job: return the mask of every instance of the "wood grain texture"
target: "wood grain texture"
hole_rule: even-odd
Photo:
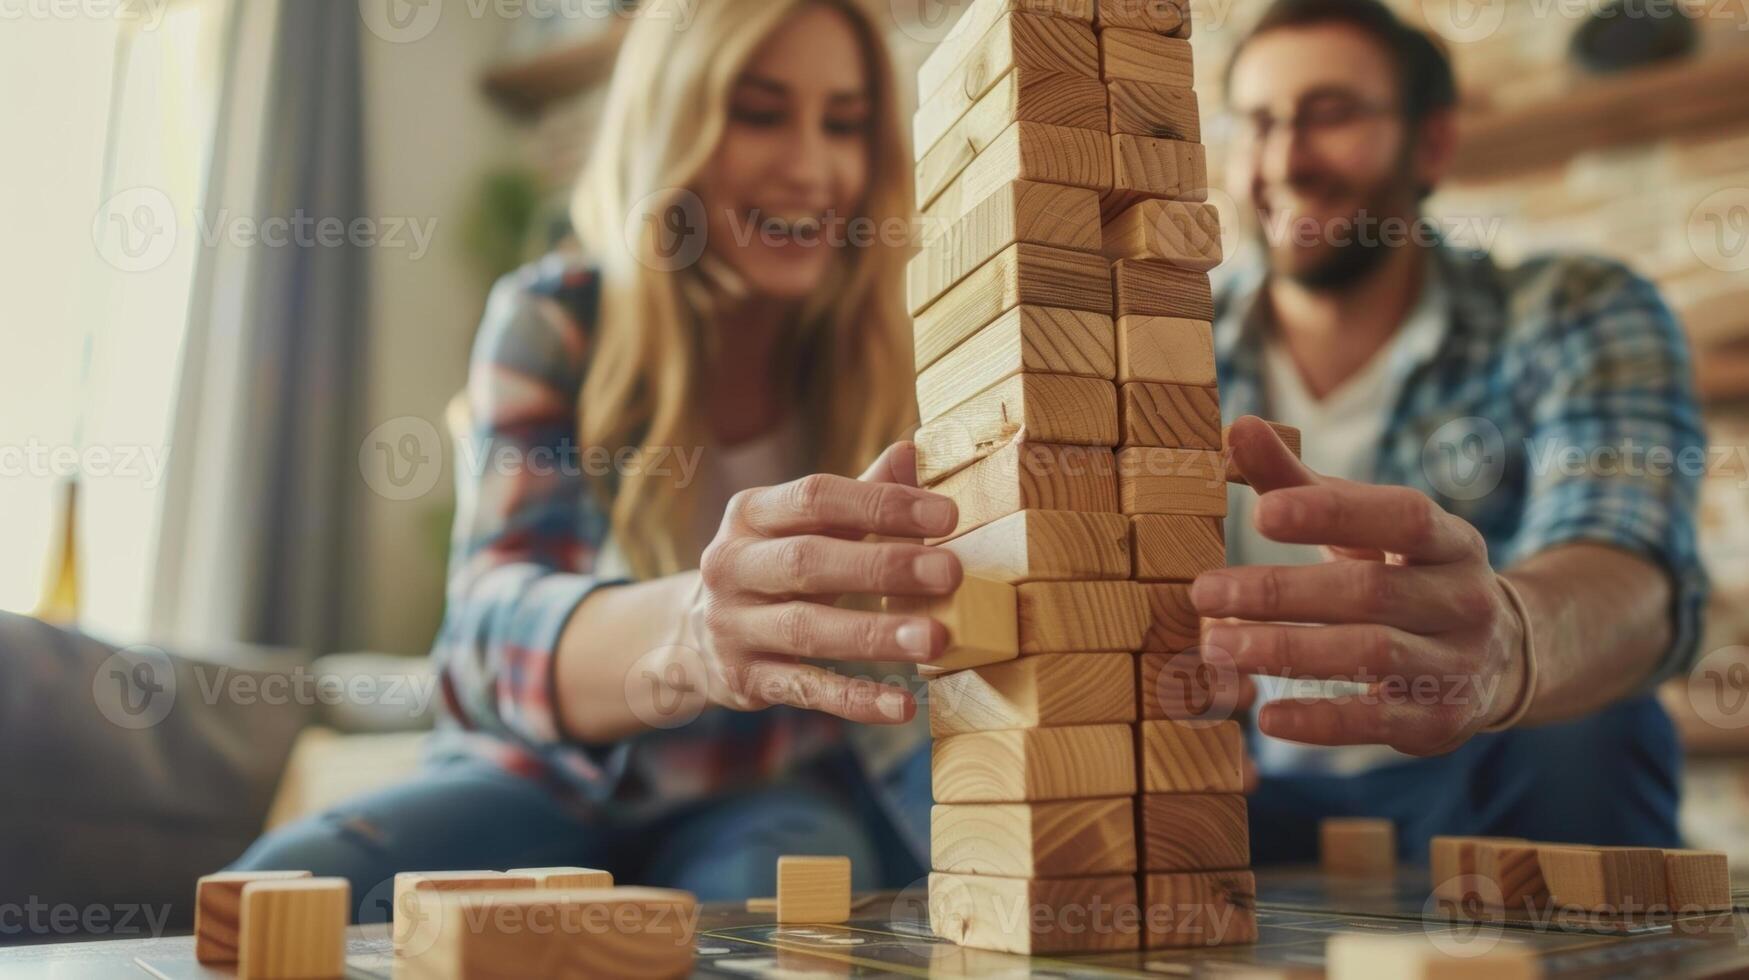
[[[1125,446],[1210,450],[1219,451],[1223,446],[1219,394],[1217,388],[1130,381],[1122,386],[1119,404],[1120,443]]]
[[[1094,189],[1101,192],[1102,220],[1107,216],[1107,195],[1113,184],[1112,137],[1104,132],[1023,121],[1015,123],[978,155],[920,216],[925,228],[961,219],[976,204],[1006,184],[1019,180],[1041,181]]]
[[[238,955],[242,889],[246,884],[256,881],[280,881],[312,878],[310,871],[265,871],[261,872],[221,872],[200,877],[197,882],[195,909],[195,955],[198,962],[206,964],[236,963]]]
[[[1014,584],[1043,581],[1122,580],[1131,576],[1130,533],[1127,521],[1121,514],[1027,510],[1009,515],[941,545],[958,556],[964,573]]]
[[[614,884],[611,872],[603,870],[574,867],[548,867],[509,869],[505,874],[533,879],[538,889],[590,889],[611,888]]]
[[[952,673],[928,681],[928,709],[931,733],[937,737],[982,731],[1134,722],[1136,718],[1135,661],[1128,652],[1113,653],[1075,653],[1027,657],[1015,661]]]
[[[1210,204],[1150,198],[1134,205],[1108,223],[1103,229],[1103,252],[1110,259],[1131,258],[1157,259],[1181,268],[1207,272],[1222,262],[1224,254],[1219,212]]]
[[[1202,141],[1199,101],[1194,89],[1126,79],[1117,79],[1107,82],[1109,129],[1114,134],[1122,133],[1197,143]]]
[[[1541,871],[1537,845],[1527,841],[1479,841],[1474,844],[1473,861],[1476,876],[1486,882],[1493,882],[1493,888],[1478,883],[1483,901],[1510,909],[1543,908],[1548,904],[1549,896]]]
[[[1004,250],[947,292],[914,320],[917,371],[921,372],[959,344],[1019,305],[1063,308],[1105,314],[1111,313],[1112,301],[1106,262],[1101,256],[1027,243],[1017,243]]]
[[[1138,922],[1137,877],[1130,875],[1065,878],[1016,878],[932,872],[929,879],[930,925],[935,934],[960,945],[1024,956],[1137,949],[1142,937]]]
[[[1122,28],[1107,28],[1098,35],[1102,79],[1127,79],[1182,88],[1195,88],[1194,60],[1191,44],[1187,40],[1162,36],[1151,31]]]
[[[1200,642],[1201,620],[1189,598],[1189,586],[1184,584],[1143,584],[1141,588],[1149,610],[1149,625],[1143,641],[1143,652],[1176,654],[1197,646]]]
[[[918,482],[926,487],[1018,439],[1070,445],[1115,447],[1119,440],[1116,388],[1111,382],[1099,379],[1043,374],[1015,374],[975,395],[921,427],[914,436]]]
[[[1097,447],[1063,446],[1018,441],[938,482],[931,490],[956,500],[959,520],[952,535],[926,542],[935,545],[1015,512],[1032,509],[1114,513],[1118,510],[1116,468],[1111,449]]]
[[[1008,804],[936,805],[931,810],[931,866],[934,871],[1022,878],[1047,878],[1134,873],[1138,867],[1136,828],[1131,798],[1117,798]]]
[[[916,387],[921,421],[928,423],[967,399],[1016,373],[1056,374],[1111,380],[1116,368],[1113,320],[1104,314],[1024,305],[1008,311],[958,345],[918,376]]]
[[[1095,26],[1101,30],[1116,28],[1143,30],[1179,38],[1191,37],[1192,21],[1190,0],[1097,0],[1095,14]]]
[[[1430,878],[1435,896],[1450,902],[1464,902],[1476,895],[1477,855],[1478,846],[1492,842],[1510,842],[1525,843],[1521,838],[1495,838],[1472,836],[1441,835],[1432,838],[1429,847]]]
[[[1230,436],[1231,426],[1227,426],[1222,429],[1221,440],[1223,456],[1226,461],[1226,479],[1228,483],[1240,485],[1249,485],[1247,480],[1234,461],[1230,449]],[[1266,422],[1282,440],[1292,454],[1297,458],[1302,456],[1302,433],[1298,428],[1275,422]]]
[[[1245,796],[1236,794],[1146,794],[1139,801],[1140,857],[1144,871],[1171,872],[1240,869],[1250,865],[1248,811]]]
[[[884,601],[887,612],[931,617],[943,624],[948,632],[948,645],[944,654],[927,665],[935,672],[952,671],[1014,659],[1018,655],[1017,594],[1014,586],[967,574],[956,592],[944,598],[931,598],[912,596],[890,596]]]
[[[446,893],[535,889],[535,879],[524,876],[513,876],[494,871],[459,871],[455,872],[400,872],[395,877],[391,936],[394,947],[398,952],[412,946],[429,946],[438,920],[434,911],[441,896]]]
[[[1662,850],[1649,848],[1564,846],[1543,844],[1538,847],[1538,859],[1552,902],[1556,906],[1610,914],[1630,914],[1668,907],[1669,897],[1665,861]]]
[[[1144,915],[1147,926],[1145,942],[1148,948],[1210,947],[1245,944],[1257,941],[1255,878],[1249,870],[1224,870],[1207,872],[1151,873],[1144,876]]]
[[[1117,320],[1115,338],[1117,360],[1116,378],[1119,383],[1150,382],[1212,387],[1217,384],[1212,327],[1210,321],[1172,317],[1130,315]]]
[[[848,921],[851,901],[851,860],[843,856],[807,856],[783,855],[777,861],[777,903],[776,916],[779,923],[837,924]]]
[[[1195,450],[1148,448],[1126,448],[1118,454],[1120,506],[1124,514],[1167,514],[1224,517],[1227,509],[1226,462],[1221,453]]]
[[[1192,637],[1192,645],[1177,653],[1144,653],[1139,658],[1138,693],[1141,717],[1146,720],[1168,719],[1178,721],[1220,720],[1234,716],[1242,694],[1244,678],[1231,666],[1212,665],[1206,662]]]
[[[1377,818],[1326,818],[1320,821],[1320,865],[1325,874],[1342,877],[1388,877],[1394,874],[1396,866],[1396,831],[1391,821]]]
[[[1202,273],[1178,268],[1157,260],[1121,259],[1112,265],[1115,306],[1119,317],[1144,316],[1177,318],[1208,322],[1213,320],[1213,298],[1208,276]]]
[[[1136,206],[1146,197],[1168,198],[1184,202],[1207,201],[1209,183],[1205,148],[1198,143],[1119,133],[1111,136],[1113,163],[1111,193],[1102,197],[1102,213],[1108,221],[1113,221]]]
[[[917,314],[954,285],[1011,244],[1026,242],[1088,252],[1100,252],[1102,240],[1098,194],[1090,189],[1028,181],[1015,181],[997,188],[956,221],[922,227],[923,248],[908,265],[908,303],[911,313]]]
[[[691,975],[694,959],[694,928],[699,914],[695,897],[683,891],[638,887],[599,889],[510,891],[452,895],[442,901],[436,940],[428,949],[395,961],[395,977],[411,980],[448,980],[454,978],[588,977],[592,980],[677,980]]]
[[[1016,66],[979,98],[919,160],[915,169],[916,202],[919,208],[927,208],[966,167],[1012,124],[1021,121],[1108,132],[1105,83],[1093,78]]]
[[[1200,574],[1226,566],[1226,548],[1222,518],[1172,515],[1136,515],[1131,518],[1133,531],[1132,552],[1136,580],[1144,582],[1193,582]]]
[[[987,39],[988,32],[1015,12],[1022,11],[1022,17],[1053,17],[1079,22],[1090,30],[1094,12],[1094,0],[981,0],[967,8],[920,65],[917,74],[917,91],[921,99],[941,88],[967,70],[967,61]],[[919,138],[916,142],[919,150],[926,148],[930,142]]]
[[[309,978],[340,978],[345,972],[346,931],[351,915],[351,889],[346,878],[306,878],[287,880],[261,880],[249,882],[242,887],[237,976],[240,980],[305,980]]]
[[[1134,795],[1136,786],[1136,765],[1130,726],[1122,724],[965,733],[938,739],[932,745],[932,789],[936,803],[1007,803]]]
[[[1214,723],[1156,720],[1139,722],[1138,737],[1141,745],[1144,793],[1242,793],[1243,738],[1238,722],[1229,721]]]
[[[1109,651],[1135,651],[1141,648],[1150,615],[1142,588],[1134,582],[1094,581],[1090,582],[1033,582],[1016,586],[1019,642],[1022,655]]]
[[[1097,43],[1088,24],[1034,14],[1018,13],[1003,17],[979,41],[974,51],[962,62],[952,77],[940,88],[919,90],[920,104],[913,118],[914,152],[920,159],[946,140],[953,126],[1004,78],[1017,71],[1080,77],[1097,76]]]
[[[1674,849],[1664,851],[1669,903],[1677,913],[1697,911],[1723,911],[1732,908],[1731,884],[1727,857],[1724,852]]]

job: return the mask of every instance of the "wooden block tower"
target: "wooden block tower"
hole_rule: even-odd
[[[911,263],[907,298],[915,321],[919,481],[957,501],[961,522],[940,544],[960,556],[969,582],[953,599],[931,605],[892,600],[893,607],[932,613],[948,624],[954,648],[930,673],[929,711],[935,742],[930,917],[936,933],[966,945],[1029,954],[1252,942],[1256,933],[1239,724],[1199,716],[1198,622],[1188,600],[1189,582],[1225,561],[1226,466],[1213,352],[1210,269],[1222,260],[1219,219],[1211,206],[1192,75],[1188,0],[976,0],[921,68],[914,130],[924,250]]]

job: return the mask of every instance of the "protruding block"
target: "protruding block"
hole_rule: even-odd
[[[1134,795],[1136,783],[1134,750],[1130,725],[1114,724],[1060,728],[1046,728],[970,733],[938,739],[932,745],[932,785],[936,803],[1010,803]]]
[[[1144,915],[1147,927],[1146,948],[1201,947],[1247,944],[1257,941],[1255,882],[1252,872],[1243,870],[1223,870],[1210,872],[1150,873],[1144,877]]]
[[[983,0],[969,7],[925,59],[917,73],[918,96],[926,102],[941,89],[968,93],[972,101],[1015,64],[1088,74],[1097,71],[1097,45],[1091,30],[1094,0]],[[1019,12],[1021,21],[1044,20],[1037,41],[1025,34],[1016,42],[1012,14]],[[915,148],[920,154],[934,143],[943,129],[931,136],[925,129],[915,133]],[[1042,33],[1053,26],[1063,30],[1053,33]]]
[[[1235,463],[1230,448],[1230,439],[1231,425],[1222,429],[1221,438],[1222,452],[1226,462],[1226,481],[1233,484],[1248,485],[1248,482]],[[1302,456],[1302,435],[1300,430],[1294,427],[1274,422],[1266,423],[1274,430],[1295,457]]]
[[[1018,180],[1042,181],[1087,188],[1102,192],[1102,220],[1106,216],[1104,195],[1113,185],[1112,135],[1103,132],[1022,121],[1013,124],[985,148],[921,215],[926,224],[957,221],[979,202],[1003,186]]]
[[[1194,88],[1195,78],[1192,48],[1187,40],[1168,37],[1148,31],[1130,29],[1108,28],[1099,33],[1102,77],[1107,80],[1128,79],[1183,88]]]
[[[1120,798],[1005,804],[935,805],[931,812],[932,868],[937,871],[1022,878],[1052,878],[1130,873],[1137,871],[1137,852],[1132,799]]]
[[[1147,382],[1212,387],[1217,384],[1212,328],[1208,321],[1156,316],[1126,316],[1116,322],[1116,375],[1118,383]]]
[[[954,285],[1004,249],[1020,241],[1077,251],[1099,252],[1103,246],[1098,195],[1094,190],[1032,181],[1017,181],[1002,186],[970,208],[958,221],[922,228],[923,250],[908,264],[908,300],[911,313],[919,313]]]
[[[960,519],[949,539],[1020,510],[1064,510],[1086,512],[1118,512],[1116,465],[1110,448],[1048,445],[1021,441],[1013,443],[934,484],[932,490],[956,500]]]
[[[351,916],[351,888],[346,878],[310,878],[250,881],[241,890],[241,921],[237,976],[242,980],[310,980],[341,977],[345,971],[345,932]]]
[[[510,869],[505,874],[533,879],[537,888],[548,889],[594,889],[613,888],[613,875],[609,871],[575,867],[533,868]]]
[[[691,974],[694,958],[694,936],[698,913],[696,898],[683,891],[637,887],[599,889],[492,891],[439,895],[433,903],[434,920],[430,945],[398,961],[395,975],[410,980],[450,980],[454,978],[588,977],[592,980],[678,980]]]
[[[1243,737],[1238,722],[1187,722],[1158,720],[1140,722],[1139,739],[1143,756],[1143,788],[1146,793],[1201,793],[1234,794],[1243,792]]]
[[[1149,608],[1150,618],[1142,649],[1149,653],[1176,654],[1198,646],[1200,641],[1201,620],[1189,598],[1189,585],[1173,583],[1169,584],[1148,584],[1141,587]]]
[[[800,856],[784,855],[777,861],[777,922],[784,923],[834,924],[848,921],[851,901],[851,862],[847,856]]]
[[[1485,840],[1473,844],[1473,860],[1479,896],[1486,904],[1496,904],[1507,909],[1541,908],[1548,904],[1549,896],[1541,871],[1537,845],[1527,841]]]
[[[958,556],[964,573],[1013,584],[1042,581],[1121,580],[1131,577],[1130,533],[1127,521],[1121,514],[1038,510],[1024,510],[995,521],[941,545]]]
[[[1678,914],[1697,911],[1724,911],[1733,908],[1727,855],[1723,852],[1692,850],[1665,850],[1667,889],[1671,906]]]
[[[1117,79],[1107,82],[1110,131],[1114,134],[1122,133],[1197,143],[1202,141],[1198,96],[1193,89],[1126,79]]]
[[[1226,555],[1223,520],[1212,517],[1163,515],[1137,515],[1132,518],[1134,533],[1132,548],[1136,579],[1145,582],[1192,582],[1204,572],[1226,567]]]
[[[1023,305],[1007,312],[957,346],[919,375],[916,387],[921,421],[928,423],[975,394],[1017,373],[1051,374],[1111,380],[1116,366],[1113,321],[1104,314]]]
[[[1035,122],[1072,128],[1106,131],[1109,125],[1106,113],[1106,87],[1096,78],[1022,68],[1011,70],[961,116],[932,148],[922,155],[915,169],[917,206],[926,209],[973,160],[1014,122]]]
[[[1017,600],[1015,586],[967,575],[956,592],[947,597],[934,599],[911,596],[892,596],[886,598],[886,610],[891,612],[928,616],[941,622],[948,631],[948,648],[942,656],[928,665],[935,671],[952,671],[1014,659],[1018,655]]]
[[[1140,650],[1148,626],[1149,612],[1141,586],[1128,581],[1091,581],[1087,582],[1033,582],[1017,586],[1019,647],[1023,655],[1034,654]]]
[[[1120,506],[1124,514],[1171,514],[1216,517],[1225,517],[1227,509],[1225,461],[1219,452],[1154,448],[1126,448],[1118,453]]]
[[[1035,305],[1109,314],[1112,308],[1112,294],[1106,279],[1106,262],[1101,256],[1020,242],[1009,247],[960,282],[915,319],[916,365],[920,372],[968,338],[1018,305]]]
[[[1205,147],[1198,143],[1119,133],[1112,135],[1112,176],[1111,193],[1102,196],[1102,214],[1108,222],[1113,222],[1148,198],[1168,198],[1176,201],[1197,202],[1207,201],[1209,182]]]
[[[1324,818],[1320,824],[1320,857],[1322,869],[1326,874],[1345,877],[1388,877],[1394,874],[1396,865],[1396,838],[1394,826],[1390,820],[1371,818]]]
[[[1188,38],[1192,33],[1191,0],[1097,0],[1094,26],[1102,31],[1117,28],[1148,31],[1177,38]]]
[[[1222,444],[1219,394],[1216,388],[1139,382],[1123,384],[1119,404],[1119,439],[1123,446],[1190,449],[1220,451]]]
[[[1387,976],[1396,980],[1534,980],[1542,975],[1536,956],[1529,948],[1502,943],[1485,952],[1466,950],[1460,955],[1437,946],[1427,935],[1372,935],[1357,933],[1343,933],[1331,937],[1326,946],[1325,973],[1328,980],[1376,980]]]
[[[1120,259],[1112,264],[1115,304],[1118,317],[1143,316],[1165,317],[1210,322],[1214,312],[1212,291],[1207,274],[1179,268],[1158,260],[1142,259]]]
[[[1031,657],[948,674],[928,681],[928,704],[931,732],[937,737],[981,731],[1133,722],[1136,716],[1134,657],[1127,653],[1071,653]]]
[[[1021,955],[1031,955],[1137,949],[1141,936],[1138,918],[1136,877],[1132,875],[1044,879],[934,873],[930,874],[929,897],[931,927],[935,934],[960,945]]]
[[[235,963],[238,957],[241,894],[245,885],[257,881],[280,881],[312,878],[310,871],[263,871],[259,872],[222,872],[203,876],[198,880],[195,913],[195,955],[198,962],[208,964]]]
[[[444,893],[532,889],[537,886],[534,878],[521,875],[509,875],[495,871],[458,871],[454,872],[401,872],[396,875],[394,883],[394,902],[391,933],[394,947],[399,953],[411,946],[425,946],[431,943],[431,933],[436,927],[436,900]]]
[[[917,478],[922,485],[930,485],[1022,437],[1046,443],[1109,447],[1117,445],[1119,435],[1117,395],[1114,384],[1101,379],[1039,374],[1016,374],[977,394],[921,427],[915,435]]]
[[[1104,227],[1103,252],[1110,259],[1132,258],[1157,259],[1185,269],[1206,272],[1219,265],[1223,259],[1223,244],[1219,214],[1213,206],[1203,203],[1158,199],[1150,199],[1132,206]]]
[[[1538,847],[1538,860],[1553,903],[1559,907],[1611,914],[1643,914],[1650,910],[1668,910],[1669,896],[1663,851],[1653,848],[1595,847],[1544,844]]]
[[[1250,864],[1248,813],[1245,797],[1237,794],[1150,794],[1142,796],[1139,804],[1141,865],[1145,871],[1170,872],[1242,869]]]

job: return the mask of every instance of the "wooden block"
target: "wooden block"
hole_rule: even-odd
[[[931,866],[935,871],[1023,878],[1050,878],[1134,873],[1137,869],[1137,849],[1131,799],[1124,798],[1005,804],[935,805],[931,813]]]
[[[1151,873],[1144,876],[1144,912],[1147,948],[1205,947],[1235,945],[1255,942],[1257,938],[1255,878],[1249,870],[1222,870],[1209,872]]]
[[[1325,874],[1348,877],[1388,877],[1394,874],[1396,863],[1396,838],[1394,825],[1389,820],[1370,818],[1325,818],[1320,823],[1320,863]]]
[[[1149,610],[1149,626],[1144,638],[1142,651],[1154,653],[1176,654],[1197,646],[1200,642],[1201,620],[1189,598],[1189,586],[1185,584],[1145,584],[1140,586]]]
[[[262,872],[222,872],[203,876],[198,879],[195,912],[195,955],[198,962],[208,964],[237,963],[241,910],[241,893],[246,884],[257,881],[280,881],[312,878],[310,871],[266,871]]]
[[[1222,518],[1150,514],[1131,517],[1134,533],[1132,548],[1136,580],[1146,582],[1192,582],[1204,572],[1226,567],[1226,551]]]
[[[779,858],[777,864],[777,922],[783,923],[835,924],[848,921],[851,901],[851,862],[847,856],[800,856],[786,855]]]
[[[1227,509],[1225,461],[1221,453],[1196,450],[1150,448],[1127,448],[1118,453],[1120,505],[1124,514],[1167,514],[1224,517]]]
[[[1215,723],[1156,720],[1140,722],[1138,728],[1143,758],[1143,788],[1146,793],[1239,793],[1243,792],[1242,771],[1244,754],[1243,737],[1238,723],[1230,720]]]
[[[1544,844],[1538,847],[1538,859],[1552,902],[1563,908],[1614,914],[1643,914],[1649,910],[1668,909],[1669,896],[1663,851],[1653,848],[1589,847]]]
[[[927,542],[935,545],[1015,512],[1028,509],[1094,512],[1118,512],[1115,461],[1110,448],[1062,446],[1018,441],[940,481],[931,489],[957,501],[960,519],[952,535]]]
[[[574,867],[509,869],[506,874],[514,876],[527,877],[534,880],[536,889],[595,889],[612,888],[614,884],[612,875],[609,871]]]
[[[1479,845],[1494,842],[1524,842],[1519,838],[1498,838],[1442,835],[1431,838],[1429,852],[1430,874],[1434,895],[1452,902],[1465,902],[1476,895],[1477,853]]]
[[[351,890],[346,878],[309,878],[251,881],[242,887],[237,976],[242,980],[305,980],[309,978],[339,978],[345,974],[345,933],[351,917]]]
[[[1115,347],[1113,323],[1107,315],[1045,307],[1021,306],[1007,312],[957,346],[919,375],[916,386],[921,420],[927,424],[970,396],[1016,373],[1058,374],[1111,380],[1115,372]]]
[[[1664,850],[1668,894],[1671,907],[1678,914],[1697,911],[1727,911],[1733,907],[1727,855],[1723,852],[1691,850]]]
[[[1324,956],[1326,977],[1330,980],[1375,980],[1386,977],[1396,980],[1533,980],[1543,975],[1532,947],[1502,943],[1485,952],[1466,948],[1460,955],[1439,947],[1426,935],[1373,935],[1362,933],[1340,933],[1329,938]]]
[[[1226,481],[1231,484],[1248,485],[1247,481],[1234,462],[1230,448],[1230,438],[1231,426],[1227,426],[1222,429],[1221,438],[1223,456],[1226,461]],[[1266,422],[1282,440],[1295,457],[1302,457],[1302,432],[1295,427],[1273,422]]]
[[[1149,623],[1149,612],[1142,588],[1134,582],[1112,581],[1036,582],[1016,586],[1019,642],[1022,655],[1110,651],[1134,651],[1140,649]]]
[[[1237,794],[1149,794],[1141,797],[1139,806],[1140,854],[1143,870],[1154,872],[1173,872],[1238,869],[1250,865],[1248,811],[1245,797]]]
[[[1219,213],[1213,206],[1203,203],[1157,199],[1150,199],[1132,206],[1104,227],[1103,252],[1109,259],[1134,258],[1157,259],[1181,268],[1207,272],[1224,260]]]
[[[947,84],[966,67],[965,63],[987,39],[989,32],[1016,11],[1023,11],[1027,18],[1045,16],[1080,22],[1090,31],[1094,11],[1093,0],[980,0],[968,7],[920,65],[917,75],[918,93],[922,98]],[[918,138],[916,144],[920,151],[934,141]]]
[[[1105,84],[1096,78],[1018,67],[1011,70],[971,106],[918,162],[915,171],[916,198],[919,208],[927,208],[960,173],[1001,134],[1017,121],[1031,122],[1108,132]]]
[[[1101,30],[1116,28],[1143,30],[1179,38],[1190,38],[1192,27],[1190,0],[1097,0],[1094,25]]]
[[[912,314],[920,313],[939,296],[1004,249],[1020,241],[1077,251],[1100,252],[1102,240],[1098,193],[1090,189],[1029,181],[1015,181],[997,188],[956,221],[922,228],[924,248],[908,264],[908,305]]]
[[[457,978],[588,977],[592,980],[677,980],[692,974],[698,906],[695,897],[683,891],[638,887],[619,887],[602,889],[490,891],[440,897],[434,939],[429,947],[396,962],[395,977],[410,980],[449,980]]]
[[[494,871],[460,871],[456,872],[401,872],[395,876],[391,935],[395,950],[400,951],[411,945],[429,946],[432,940],[431,931],[436,928],[435,903],[444,893],[532,889],[536,887],[535,878],[519,875],[509,875]]]
[[[1206,202],[1209,185],[1205,148],[1198,143],[1121,133],[1109,136],[1112,142],[1112,194],[1102,197],[1102,214],[1111,222],[1139,204],[1143,198],[1168,198],[1183,202]]]
[[[915,319],[916,367],[920,373],[966,339],[1019,305],[1055,307],[1105,314],[1111,313],[1112,299],[1106,263],[1102,256],[1019,242],[1004,250],[947,292]]]
[[[936,803],[1008,803],[1134,795],[1136,784],[1135,756],[1130,726],[1122,724],[967,733],[938,739],[932,745],[932,785]]]
[[[1130,533],[1126,519],[1118,514],[1028,510],[1009,515],[941,545],[958,556],[964,573],[1014,584],[1039,581],[1124,580],[1131,576]]]
[[[1199,102],[1194,89],[1126,79],[1117,79],[1107,82],[1109,129],[1114,134],[1123,133],[1196,143],[1202,142]]]
[[[1027,956],[1063,953],[1137,949],[1141,938],[1138,917],[1136,876],[1128,875],[1069,878],[1017,878],[932,872],[929,881],[930,925],[935,934],[963,946]]]
[[[1486,901],[1508,909],[1543,908],[1548,904],[1549,896],[1541,871],[1537,845],[1527,841],[1476,841],[1473,847],[1474,872],[1478,879],[1494,883],[1492,888],[1483,887],[1479,896]]]
[[[1135,662],[1129,653],[1121,653],[1075,653],[1029,657],[1015,661],[951,673],[928,681],[928,706],[931,734],[937,737],[981,731],[1133,722],[1136,718]]]
[[[957,670],[1014,659],[1018,654],[1016,588],[1008,584],[966,575],[960,587],[953,595],[943,598],[888,596],[884,607],[890,612],[929,616],[945,625],[949,637],[947,651],[928,666],[939,672]]]
[[[1113,185],[1112,136],[1104,132],[1023,121],[1015,123],[978,155],[921,215],[925,228],[960,220],[979,202],[1006,184],[1019,180],[1041,181],[1094,189],[1101,192],[1102,220],[1109,216],[1107,197]]]
[[[1141,717],[1146,720],[1207,721],[1225,720],[1233,716],[1243,692],[1244,678],[1231,666],[1217,667],[1207,664],[1198,648],[1176,653],[1143,653],[1139,659],[1138,693]]]
[[[915,435],[917,478],[922,485],[929,485],[1021,438],[1048,443],[1111,447],[1118,443],[1118,412],[1115,386],[1107,380],[1043,374],[1015,374],[974,396],[921,427]]]
[[[1217,388],[1142,382],[1130,382],[1123,385],[1119,411],[1120,443],[1125,446],[1215,450],[1223,449],[1219,395]]]
[[[1213,299],[1208,277],[1202,273],[1178,268],[1157,260],[1123,259],[1112,264],[1116,314],[1121,317],[1142,316],[1178,318],[1207,322],[1213,319]]]
[[[1156,316],[1127,316],[1117,321],[1115,338],[1116,356],[1116,378],[1120,384],[1134,382],[1149,382],[1211,387],[1217,384],[1212,328],[1208,321]]]
[[[1187,40],[1162,36],[1151,31],[1111,27],[1101,31],[1098,38],[1102,79],[1127,79],[1182,88],[1195,88],[1194,62],[1191,44]]]

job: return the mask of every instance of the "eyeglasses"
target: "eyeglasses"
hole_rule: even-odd
[[[1355,98],[1326,96],[1307,100],[1298,106],[1291,116],[1279,116],[1267,109],[1225,112],[1218,118],[1219,136],[1239,145],[1254,146],[1264,144],[1279,126],[1285,126],[1295,137],[1315,139],[1338,133],[1365,121],[1397,114],[1400,109],[1392,103],[1371,102]]]

